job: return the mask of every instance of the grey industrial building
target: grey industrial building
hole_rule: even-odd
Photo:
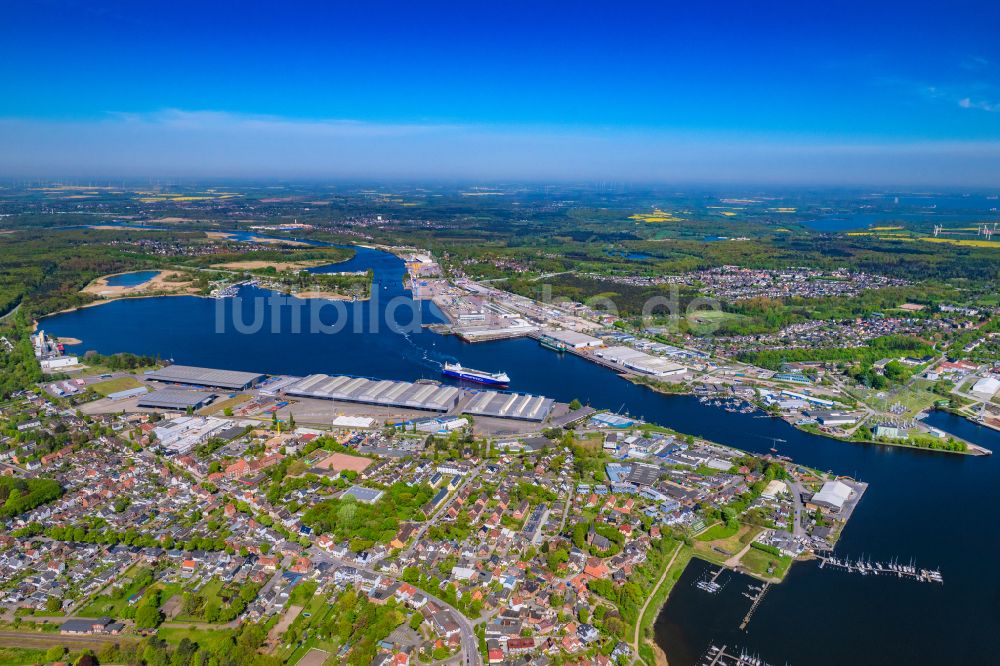
[[[447,412],[458,407],[464,391],[452,386],[433,384],[417,384],[403,381],[377,380],[346,376],[331,376],[315,373],[285,388],[285,393],[290,396],[314,398],[440,412]],[[552,399],[540,396],[484,390],[471,393],[469,399],[461,408],[462,413],[479,416],[531,421],[542,421],[548,416],[554,404]]]
[[[110,393],[106,396],[110,400],[122,400],[142,395],[148,392],[148,389],[144,386],[137,387]]]
[[[662,469],[658,466],[642,463],[637,463],[633,465],[627,477],[627,481],[640,485],[646,486],[655,484],[659,479],[662,473]]]
[[[472,415],[530,421],[542,421],[547,417],[554,403],[553,399],[533,395],[492,391],[484,391],[475,394],[465,406],[462,411]]]
[[[144,376],[148,379],[168,383],[173,383],[194,386],[217,388],[237,391],[249,389],[263,380],[265,376],[258,373],[224,370],[181,365],[169,365],[160,370],[149,372]]]
[[[447,412],[456,406],[461,394],[458,388],[433,384],[417,384],[403,381],[377,380],[346,376],[330,376],[323,374],[313,374],[285,388],[286,395],[377,405],[441,412]]]
[[[168,409],[184,411],[188,409],[197,410],[209,403],[216,396],[212,393],[192,390],[165,388],[145,395],[137,402],[137,407]]]

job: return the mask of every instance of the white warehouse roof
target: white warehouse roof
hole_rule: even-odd
[[[608,348],[595,351],[595,355],[622,365],[628,369],[639,372],[656,376],[678,375],[687,372],[686,367],[660,357],[650,355],[627,346],[614,346]]]
[[[541,332],[546,336],[574,348],[598,347],[603,345],[603,341],[595,337],[574,331],[550,329],[545,329]]]
[[[826,482],[820,491],[813,496],[812,503],[819,504],[840,510],[851,496],[852,492],[851,488],[843,482],[834,480]]]
[[[984,396],[991,397],[1000,389],[1000,380],[994,377],[984,377],[975,383],[971,391],[976,394]]]

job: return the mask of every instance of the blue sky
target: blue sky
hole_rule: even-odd
[[[435,2],[30,2],[6,6],[0,31],[0,173],[104,174],[281,175],[576,178],[731,180],[1000,184],[1000,3],[694,2],[677,3]]]

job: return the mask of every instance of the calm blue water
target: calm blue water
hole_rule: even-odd
[[[930,195],[900,195],[897,203],[891,194],[871,200],[878,210],[861,210],[849,213],[836,213],[801,223],[818,231],[834,232],[865,229],[871,226],[896,222],[910,223],[941,224],[947,226],[961,226],[977,222],[1000,221],[1000,200],[987,195]]]
[[[737,629],[746,606],[739,577],[717,597],[708,596],[689,585],[703,565],[690,566],[655,625],[657,637],[672,664],[692,664],[711,641],[743,646],[776,663],[807,664],[996,663],[1000,648],[1000,569],[992,568],[993,553],[1000,552],[1000,535],[992,519],[993,508],[1000,505],[1000,474],[996,457],[976,458],[841,443],[803,433],[779,420],[730,413],[702,405],[694,397],[661,395],[626,382],[609,371],[571,355],[555,354],[526,339],[471,345],[421,329],[402,335],[385,327],[386,312],[394,308],[405,322],[416,308],[426,324],[440,320],[440,314],[428,302],[414,306],[402,284],[403,264],[396,256],[359,247],[353,260],[325,268],[331,271],[375,269],[373,301],[324,308],[315,315],[325,324],[341,323],[344,329],[335,334],[308,333],[311,311],[262,308],[259,331],[245,334],[235,331],[234,314],[247,323],[255,321],[255,296],[268,297],[268,292],[245,288],[242,299],[219,300],[179,297],[124,300],[47,318],[42,325],[49,334],[83,339],[73,351],[130,352],[172,358],[180,363],[271,373],[340,373],[399,379],[438,378],[440,362],[457,360],[470,367],[509,372],[512,390],[539,393],[567,402],[575,398],[598,407],[621,411],[746,450],[766,453],[774,436],[788,441],[778,444],[779,451],[806,465],[858,477],[871,485],[837,547],[840,554],[887,559],[896,557],[943,570],[944,587],[849,575],[796,563],[786,583],[771,589],[745,634]],[[1000,435],[940,412],[930,416],[929,423],[1000,452]]]
[[[711,642],[743,647],[775,664],[995,664],[1000,643],[1000,576],[992,565],[1000,539],[979,512],[1000,500],[998,457],[978,458],[951,456],[823,441],[797,432],[791,454],[796,460],[850,474],[854,471],[870,485],[835,551],[853,557],[869,555],[874,559],[915,559],[918,565],[940,567],[946,583],[940,586],[819,569],[814,563],[795,563],[785,583],[771,588],[745,633],[738,628],[750,602],[742,595],[750,579],[736,575],[718,597],[706,594],[692,585],[710,565],[697,561],[684,572],[654,628],[658,643],[665,648],[671,664],[693,664]],[[1000,434],[939,411],[927,417],[930,424],[1000,452]]]
[[[867,229],[872,226],[889,225],[896,223],[908,223],[940,224],[948,227],[973,225],[977,222],[1000,220],[1000,214],[995,213],[987,214],[938,213],[934,210],[925,212],[907,213],[903,212],[857,213],[844,216],[837,216],[806,221],[803,224],[817,231],[835,232]]]
[[[159,275],[160,271],[141,271],[139,272],[127,273],[111,276],[105,279],[108,286],[113,286],[134,287],[145,283]]]
[[[639,252],[631,252],[624,250],[608,250],[607,254],[611,256],[616,256],[623,257],[631,261],[645,261],[656,258],[651,255]]]

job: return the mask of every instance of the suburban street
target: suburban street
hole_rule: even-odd
[[[430,518],[422,524],[415,534],[412,542],[402,553],[409,556],[416,544],[422,540],[427,530],[439,520],[447,511],[463,488],[473,481],[480,473],[485,465],[485,463],[481,463],[468,474],[465,475],[462,482],[449,496],[446,500]]]
[[[445,601],[425,590],[421,590],[429,599],[439,606],[449,611],[456,623],[460,628],[463,659],[461,663],[471,666],[482,666],[483,662],[478,646],[478,642],[472,622],[467,617]],[[374,569],[364,567],[354,562],[350,562],[338,559],[314,545],[309,552],[312,559],[317,562],[326,562],[333,566],[348,566],[367,573],[380,576],[398,582],[402,582],[394,577]]]

